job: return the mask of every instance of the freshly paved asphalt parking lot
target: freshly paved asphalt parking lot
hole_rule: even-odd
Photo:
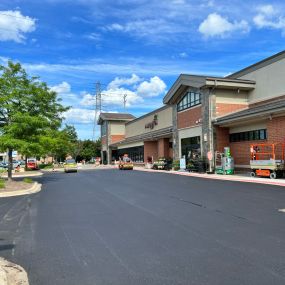
[[[61,173],[50,173],[37,180],[43,184],[43,190],[39,193],[28,196],[0,199],[0,255],[23,266],[28,272],[31,285],[52,285],[159,284],[201,284],[222,285],[285,284],[285,214],[277,211],[281,208],[285,208],[285,188],[266,185],[213,180],[158,173],[149,173],[136,171],[98,170],[67,174]]]

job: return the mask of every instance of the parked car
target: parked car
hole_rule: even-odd
[[[72,172],[77,172],[78,170],[76,161],[73,159],[67,159],[64,164],[64,169],[65,173]]]
[[[27,161],[27,168],[30,169],[35,170],[39,169],[37,162],[38,161],[34,158],[28,158]]]
[[[12,169],[15,169],[19,167],[20,166],[20,162],[15,160],[13,160],[12,165]],[[1,162],[0,164],[0,168],[3,169],[8,169],[9,164],[5,162]]]
[[[0,168],[3,169],[7,169],[8,168],[8,164],[5,162],[1,162],[0,164]]]
[[[14,160],[13,161],[13,169],[17,169],[16,168],[21,166],[21,165],[20,161]]]
[[[132,160],[128,157],[129,156],[125,154],[122,159],[121,158],[118,165],[119,169],[120,170],[133,170],[133,164]]]

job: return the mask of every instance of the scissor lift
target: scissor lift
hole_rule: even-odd
[[[284,143],[274,143],[272,144],[255,144],[251,145],[250,149],[251,157],[250,163],[251,169],[251,176],[254,177],[256,176],[269,177],[273,179],[284,177],[283,176],[285,168],[284,159]]]

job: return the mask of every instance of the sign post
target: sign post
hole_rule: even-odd
[[[184,157],[180,159],[180,171],[185,171],[186,169],[186,161],[185,157]]]
[[[211,161],[213,160],[213,154],[210,150],[207,154],[208,160]]]

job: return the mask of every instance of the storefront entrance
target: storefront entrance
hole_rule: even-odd
[[[201,157],[201,147],[200,136],[194,136],[196,137],[185,138],[181,139],[181,152],[182,158],[184,155],[186,159],[186,163],[191,159],[195,159],[193,160],[200,159]]]

